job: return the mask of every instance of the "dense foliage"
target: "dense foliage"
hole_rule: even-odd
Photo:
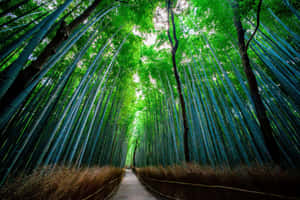
[[[159,0],[99,1],[80,0],[50,1],[29,0],[13,9],[21,0],[6,1],[0,1],[0,60],[1,82],[0,95],[1,99],[0,146],[1,172],[2,182],[10,175],[22,170],[29,171],[41,165],[62,164],[79,166],[104,165],[110,164],[119,166],[134,164],[138,166],[161,165],[165,166],[184,161],[183,121],[176,83],[173,72],[170,45],[167,34],[168,20],[166,1]],[[234,1],[214,0],[172,1],[175,18],[176,33],[179,43],[176,59],[183,91],[188,120],[189,134],[188,142],[192,161],[203,165],[220,166],[233,166],[243,164],[262,164],[271,162],[272,158],[265,144],[259,120],[248,87],[239,52],[237,33],[233,22],[234,14],[232,6]],[[300,99],[299,82],[300,42],[299,9],[300,5],[297,0],[264,0],[260,13],[260,26],[248,50],[251,66],[257,79],[259,91],[267,112],[276,142],[280,151],[281,164],[285,167],[299,167],[299,105]],[[238,2],[240,18],[244,28],[246,40],[250,37],[257,23],[256,18],[259,1],[243,0]],[[27,83],[16,85],[22,87],[19,91],[11,89],[14,82],[26,70],[31,72]],[[71,26],[94,2],[98,3],[83,21],[68,31]],[[50,49],[46,61],[38,65],[34,64],[46,49]],[[58,38],[62,40],[55,48],[49,44]]]

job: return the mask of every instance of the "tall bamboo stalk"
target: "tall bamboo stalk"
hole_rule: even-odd
[[[276,164],[280,164],[280,151],[277,145],[272,132],[273,132],[271,127],[270,122],[267,116],[265,107],[261,99],[258,89],[256,78],[251,67],[249,57],[247,51],[247,47],[245,43],[245,32],[242,24],[237,1],[234,1],[232,4],[234,15],[234,24],[236,28],[238,38],[239,50],[244,68],[245,73],[247,78],[250,90],[251,97],[254,103],[257,116],[258,120],[259,120],[265,143],[270,154],[273,160]]]
[[[174,20],[174,14],[172,9],[171,8],[171,0],[167,1],[168,21],[168,36],[171,46],[173,69],[177,85],[178,94],[180,99],[180,103],[183,121],[184,129],[184,153],[186,162],[190,162],[189,148],[188,141],[188,131],[189,133],[188,121],[186,111],[185,100],[184,102],[183,94],[181,86],[181,83],[177,67],[176,58],[176,53],[178,48],[178,44],[179,42],[176,35],[176,28]],[[170,28],[170,22],[169,18],[171,13],[172,26],[173,30],[173,35],[175,43],[174,45],[171,35]]]

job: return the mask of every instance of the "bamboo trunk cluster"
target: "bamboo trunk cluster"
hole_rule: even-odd
[[[63,43],[65,41],[69,38],[70,34],[84,22],[92,13],[103,0],[94,0],[92,4],[79,16],[75,19],[68,25],[67,25],[65,21],[61,22],[57,31],[54,37],[48,44],[40,54],[35,61],[34,61],[28,66],[20,72],[8,90],[5,95],[1,100],[0,105],[5,106],[19,95],[26,87],[30,82],[32,80],[39,74],[48,60],[52,56],[56,53],[58,49]]]

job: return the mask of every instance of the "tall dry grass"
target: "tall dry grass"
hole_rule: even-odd
[[[58,167],[52,168],[47,168],[47,167],[36,170],[30,175],[19,177],[15,179],[12,183],[7,184],[0,189],[0,199],[11,200],[66,200],[99,199],[103,199],[113,191],[119,184],[124,173],[123,169],[108,166],[100,168],[98,167],[75,169],[77,168]]]
[[[300,173],[296,170],[284,170],[277,167],[260,166],[252,167],[247,167],[245,166],[233,169],[214,169],[210,167],[201,166],[193,164],[189,164],[184,166],[156,167],[136,168],[136,172],[141,181],[158,192],[181,199],[208,199],[212,200],[217,199],[238,199],[242,200],[247,199],[286,199],[286,197],[290,197],[300,199]],[[267,195],[262,195],[261,193],[265,193]]]

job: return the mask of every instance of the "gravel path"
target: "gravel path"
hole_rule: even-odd
[[[141,184],[138,180],[137,178],[131,170],[126,170],[126,173],[117,192],[111,199],[112,200],[158,200],[150,194]]]

